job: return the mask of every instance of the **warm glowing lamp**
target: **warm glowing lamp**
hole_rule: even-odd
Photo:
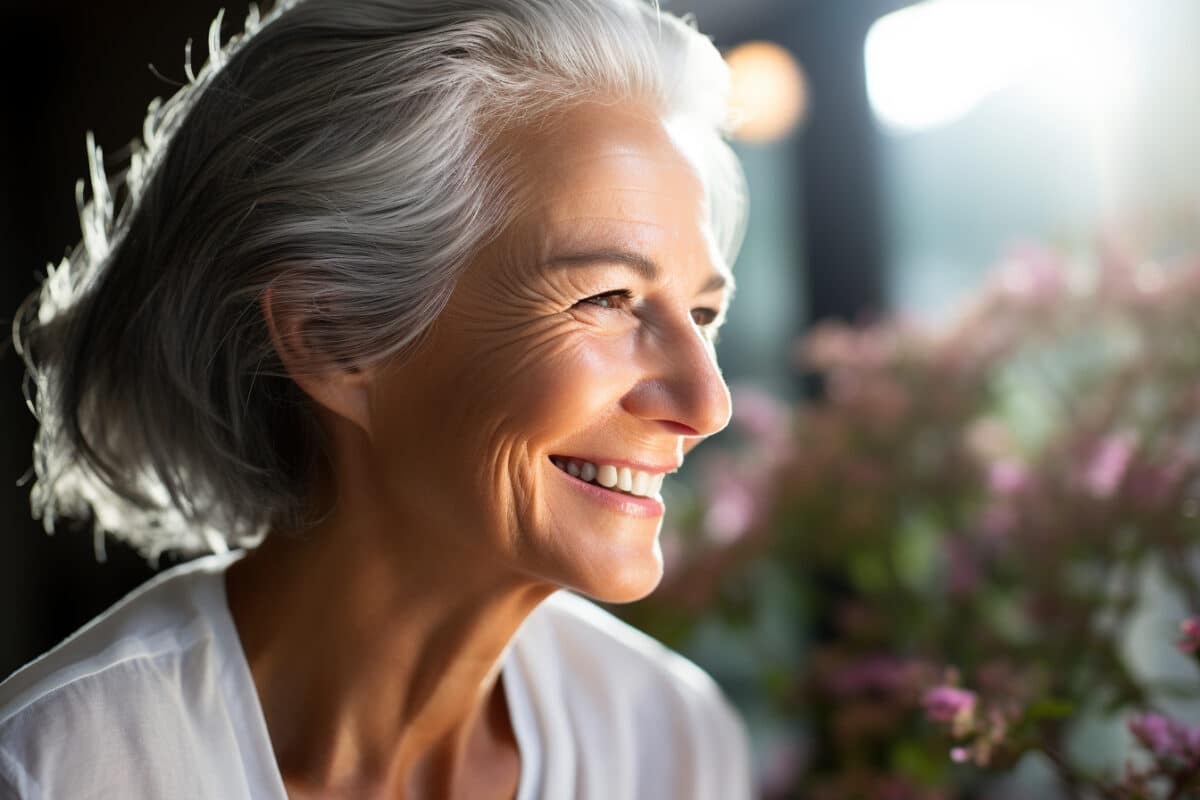
[[[808,105],[807,84],[800,66],[787,50],[774,43],[755,41],[742,44],[728,51],[724,56],[731,70],[731,104],[735,117],[734,137],[744,141],[763,142],[778,140],[788,134],[804,116]]]

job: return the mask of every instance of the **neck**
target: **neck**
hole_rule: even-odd
[[[424,530],[418,535],[401,524],[341,512],[303,535],[271,534],[261,546],[231,567],[226,578],[231,612],[251,670],[280,770],[287,782],[322,791],[367,792],[368,786],[393,796],[452,796],[464,782],[488,773],[516,751],[500,676],[503,655],[521,623],[556,587],[511,576],[499,576],[476,556],[446,552],[445,538]]]

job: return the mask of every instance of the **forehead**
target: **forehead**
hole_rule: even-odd
[[[517,151],[516,205],[520,210],[511,231],[544,258],[558,250],[618,242],[647,251],[670,250],[674,256],[700,259],[725,272],[712,233],[704,186],[687,145],[650,109],[642,105],[589,103],[569,109],[536,130],[523,132]]]

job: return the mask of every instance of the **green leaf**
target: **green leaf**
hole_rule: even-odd
[[[889,580],[887,565],[882,555],[878,552],[869,550],[855,553],[848,562],[849,575],[856,588],[864,592],[873,592],[882,590],[888,586]]]
[[[916,780],[925,785],[943,785],[947,766],[951,763],[945,752],[932,753],[930,749],[912,740],[900,740],[891,747],[890,758],[893,772]]]
[[[894,541],[895,564],[898,578],[905,587],[919,594],[924,594],[929,591],[935,572],[938,545],[941,538],[941,531],[929,516],[924,514],[912,514],[906,516]]]
[[[1058,698],[1043,698],[1034,702],[1027,708],[1025,713],[1027,718],[1033,720],[1043,720],[1064,719],[1069,717],[1075,713],[1076,707],[1072,702]]]

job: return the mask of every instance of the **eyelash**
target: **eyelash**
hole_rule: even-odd
[[[620,297],[623,303],[631,299],[633,295],[629,289],[621,289],[607,292],[592,296],[580,301],[580,303],[591,303],[604,309],[606,307],[592,302],[598,299],[613,297]],[[707,321],[702,323],[697,323],[703,327],[708,328],[716,319],[720,315],[718,310],[710,308],[699,308],[692,311],[699,311],[706,312],[709,317]]]

